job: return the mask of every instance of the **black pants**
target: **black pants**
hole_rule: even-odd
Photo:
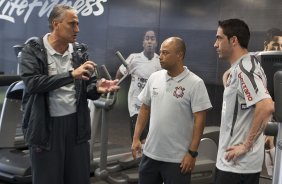
[[[215,184],[259,184],[259,181],[260,173],[243,174],[237,173],[227,172],[220,170],[216,168]]]
[[[191,173],[183,174],[181,172],[180,163],[173,163],[158,161],[152,159],[148,157],[143,154],[143,155],[139,168],[139,184],[186,184],[190,184],[191,177]]]
[[[36,147],[30,147],[32,170],[32,183],[35,184],[89,184],[90,182],[89,178],[90,174],[90,158],[89,143],[85,142],[78,145],[75,140],[76,134],[76,114],[67,115],[67,116],[51,118],[52,127],[51,138],[51,151],[44,150]]]
[[[136,114],[131,117],[130,118],[130,125],[131,137],[133,140],[133,137],[135,129],[137,118],[138,114]],[[141,134],[140,139],[141,141],[146,139],[147,135],[149,131],[149,122],[148,122],[143,131]]]

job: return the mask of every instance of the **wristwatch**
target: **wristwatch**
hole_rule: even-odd
[[[188,153],[194,158],[196,158],[198,156],[198,152],[197,151],[193,151],[189,149],[188,148]]]

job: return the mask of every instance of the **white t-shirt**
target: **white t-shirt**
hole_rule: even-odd
[[[229,172],[240,173],[256,173],[261,171],[264,154],[264,142],[263,135],[260,136],[248,153],[235,161],[228,162],[225,160],[226,148],[230,146],[240,144],[244,142],[252,125],[252,122],[255,109],[255,104],[265,98],[271,98],[266,88],[266,76],[258,60],[253,55],[247,54],[237,60],[232,66],[230,70],[230,74],[227,80],[227,85],[224,91],[223,98],[222,113],[220,133],[219,146],[216,167],[221,170]]]
[[[131,82],[128,94],[128,107],[130,115],[130,117],[138,113],[141,106],[141,102],[137,98],[140,93],[144,87],[149,77],[152,73],[161,69],[159,58],[158,54],[154,54],[154,57],[150,60],[145,56],[143,52],[139,53],[133,53],[126,59],[127,67],[126,69],[125,66],[121,65],[119,69],[122,74],[125,75],[128,73],[131,74]]]
[[[192,139],[194,120],[193,113],[205,110],[212,107],[209,98],[206,88],[202,79],[184,67],[185,69],[181,74],[173,78],[168,75],[166,70],[163,70],[153,73],[150,77],[145,87],[138,97],[145,104],[151,107],[149,132],[146,141],[144,149],[144,154],[153,159],[166,162],[180,163],[187,152]]]

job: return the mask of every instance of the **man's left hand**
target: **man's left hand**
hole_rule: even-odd
[[[96,85],[97,89],[98,94],[99,93],[103,93],[114,92],[119,90],[120,86],[117,85],[118,81],[119,80],[107,80],[103,78],[99,80],[98,80]]]
[[[238,144],[240,145],[232,146],[226,149],[226,153],[225,158],[228,162],[232,160],[234,161],[241,156],[245,155],[248,151],[248,150],[244,144]]]
[[[182,161],[180,166],[181,170],[181,173],[185,174],[192,171],[193,170],[195,166],[196,158],[193,158],[188,152],[184,157]]]

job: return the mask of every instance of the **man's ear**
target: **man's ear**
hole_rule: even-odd
[[[232,44],[234,46],[238,44],[239,44],[237,36],[232,36],[230,39],[230,41]]]
[[[53,29],[56,29],[58,27],[59,21],[55,20],[53,20],[52,23]]]
[[[177,54],[179,58],[184,59],[184,53],[180,51],[177,53]]]

